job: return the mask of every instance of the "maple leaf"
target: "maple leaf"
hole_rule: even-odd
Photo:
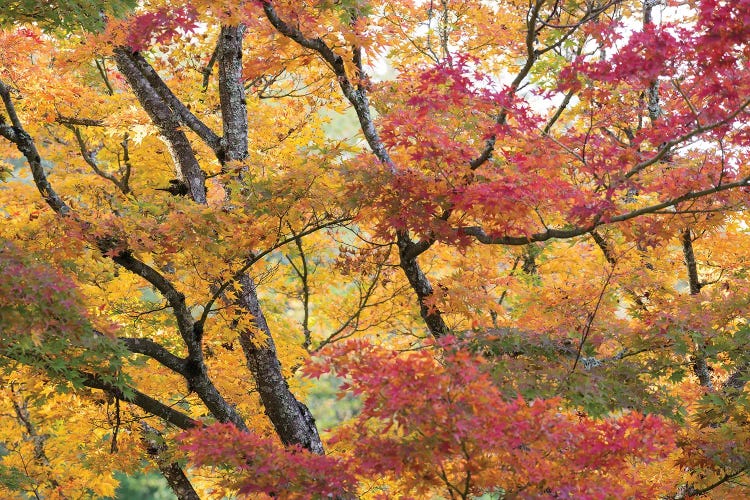
[[[750,287],[747,280],[749,153],[748,1],[695,0],[678,8],[639,2],[403,2],[365,1],[141,2],[15,2],[0,13],[0,213],[0,331],[0,441],[9,452],[1,457],[0,497],[111,495],[114,470],[137,473],[150,460],[182,497],[225,495],[439,497],[516,496],[584,498],[660,498],[702,492],[720,497],[748,496],[740,477],[750,459],[746,441]]]

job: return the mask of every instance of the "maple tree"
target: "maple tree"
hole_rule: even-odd
[[[747,197],[749,190],[750,1],[508,0],[244,2],[155,0],[146,2],[10,2],[0,15],[0,178],[0,241],[0,360],[1,374],[0,489],[5,497],[72,498],[111,496],[117,483],[112,473],[157,468],[178,497],[406,498],[668,498],[746,496],[742,478],[750,466],[746,380],[750,377]],[[313,417],[320,405],[357,405],[322,428]],[[322,388],[340,393],[341,403],[315,397]]]

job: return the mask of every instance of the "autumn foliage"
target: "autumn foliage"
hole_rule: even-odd
[[[0,498],[96,498],[115,495],[115,473],[159,472],[179,499],[218,498],[743,498],[750,495],[744,477],[750,468],[750,324],[748,197],[750,190],[750,2],[712,0],[298,1],[10,1],[0,9],[0,397]]]
[[[657,417],[632,412],[600,421],[562,410],[560,398],[527,402],[521,398],[506,400],[486,371],[486,362],[444,340],[439,347],[447,350],[438,363],[431,349],[404,355],[360,341],[347,341],[328,351],[306,370],[310,377],[333,371],[347,382],[339,388],[362,397],[363,407],[358,417],[335,431],[328,442],[338,453],[323,457],[296,449],[282,449],[277,443],[238,431],[233,425],[220,424],[191,432],[184,446],[201,465],[226,464],[235,467],[224,485],[239,492],[262,492],[272,496],[309,498],[351,494],[354,484],[365,483],[382,497],[418,498],[438,490],[464,498],[492,492],[505,495],[552,496],[560,498],[652,497],[660,490],[657,482],[638,473],[654,460],[665,458],[673,448],[673,427]]]

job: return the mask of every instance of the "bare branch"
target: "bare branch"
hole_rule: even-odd
[[[160,273],[156,270],[143,262],[137,259],[129,251],[125,251],[113,257],[113,261],[137,275],[142,277],[152,285],[165,297],[172,308],[181,334],[191,352],[191,356],[203,357],[197,352],[192,351],[199,350],[199,346],[194,346],[194,332],[192,316],[185,303],[185,296],[175,288],[175,286]]]
[[[575,93],[575,90],[569,90],[566,94],[563,100],[553,115],[545,126],[543,130],[543,135],[549,135],[552,128],[562,115],[562,114],[566,109]]]
[[[123,150],[123,156],[124,172],[122,175],[121,181],[123,188],[123,192],[127,194],[131,192],[131,190],[129,182],[132,171],[132,165],[130,160],[129,143],[129,134],[125,132],[121,146]]]
[[[347,337],[350,335],[340,335],[353,323],[355,323],[351,333],[354,333],[358,328],[360,317],[363,311],[369,307],[375,306],[377,304],[368,304],[378,284],[385,261],[379,263],[376,271],[370,283],[362,294],[360,285],[360,295],[357,308],[339,327],[326,338],[317,345],[313,352],[317,352],[326,345]]]
[[[95,63],[98,71],[107,89],[109,96],[114,95],[114,90],[110,82],[107,72],[104,58],[95,58]]]
[[[511,92],[514,93],[518,90],[522,82],[530,72],[538,57],[534,44],[537,36],[536,25],[541,7],[545,4],[545,0],[535,0],[533,4],[529,8],[527,16],[525,44],[526,46],[526,61],[510,85]],[[494,151],[497,138],[494,133],[486,142],[483,150],[478,156],[469,162],[469,166],[473,170],[477,169],[490,159]],[[507,109],[503,108],[499,113],[496,119],[498,125],[506,124],[508,113]]]
[[[172,91],[161,78],[156,71],[146,60],[140,52],[134,52],[119,46],[115,51],[115,58],[121,71],[123,67],[123,57],[127,57],[132,65],[137,68],[141,75],[148,83],[151,88],[176,115],[181,123],[185,124],[213,150],[221,161],[221,146],[219,136],[215,133],[204,123],[193,114]],[[126,74],[130,82],[131,75]]]
[[[734,472],[724,474],[723,476],[713,483],[703,488],[696,488],[690,484],[682,486],[678,492],[675,495],[667,497],[676,500],[681,500],[695,497],[702,496],[714,489],[731,480],[742,475],[748,470],[745,466],[739,470]]]
[[[595,230],[592,230],[590,234],[599,248],[601,249],[604,255],[607,262],[613,265],[616,263],[616,258],[609,243]]]
[[[311,343],[311,332],[309,327],[310,313],[309,303],[310,299],[309,272],[307,258],[302,243],[302,237],[296,237],[294,241],[297,248],[301,261],[299,269],[288,255],[287,259],[301,281],[302,287],[303,319],[302,324],[304,337],[303,348],[309,350]],[[290,224],[288,224],[291,232],[294,234]]]
[[[115,51],[115,58],[119,70],[126,78],[136,96],[167,144],[176,167],[176,175],[187,184],[191,198],[197,203],[205,204],[206,198],[205,175],[201,169],[189,140],[180,127],[181,121],[186,119],[179,111],[179,106],[185,107],[171,92],[141,55],[119,46]],[[190,128],[190,123],[197,127],[194,122],[186,123]],[[156,89],[161,90],[161,95]]]
[[[102,120],[86,118],[73,117],[58,115],[55,120],[58,123],[64,125],[82,126],[93,127],[104,127],[104,123]]]
[[[585,343],[590,333],[594,320],[596,317],[605,294],[614,273],[615,268],[614,264],[610,269],[600,292],[597,298],[597,301],[593,310],[588,315],[587,321],[584,327],[576,354],[574,362],[570,371],[569,375],[575,372],[578,363],[581,358],[581,354]]]
[[[207,64],[205,68],[201,71],[203,75],[202,88],[203,92],[206,92],[209,84],[210,77],[212,73],[214,65],[215,65],[219,49],[219,44],[217,43]]]
[[[433,287],[425,274],[420,267],[416,260],[418,253],[414,248],[420,244],[415,244],[404,231],[397,232],[397,242],[400,260],[399,265],[402,269],[417,296],[420,308],[420,314],[427,325],[432,335],[437,338],[447,335],[450,331],[443,318],[441,311],[434,307],[428,305],[427,302],[434,292]]]

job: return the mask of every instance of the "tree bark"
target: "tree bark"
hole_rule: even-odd
[[[117,47],[114,52],[118,68],[127,80],[142,106],[156,126],[169,150],[175,164],[178,179],[184,182],[192,199],[197,203],[206,204],[205,175],[201,169],[191,145],[186,135],[180,128],[181,122],[167,103],[157,92],[139,68],[145,62],[138,59],[139,55],[123,47]]]
[[[218,60],[219,94],[222,113],[223,135],[221,142],[222,149],[225,161],[242,161],[248,156],[248,136],[247,113],[244,86],[242,80],[242,38],[246,28],[242,25],[237,26],[223,26],[221,30],[217,56]]]
[[[698,276],[697,265],[693,248],[692,239],[692,231],[688,228],[683,231],[681,236],[683,253],[688,274],[688,278],[691,296],[698,295],[702,287]]]
[[[124,252],[112,258],[117,264],[142,277],[157,288],[167,300],[177,321],[179,331],[188,350],[188,357],[183,368],[188,387],[195,392],[215,417],[222,422],[231,422],[241,429],[247,429],[245,422],[233,406],[225,400],[208,376],[202,349],[202,324],[195,321],[185,303],[185,297],[170,282],[154,269],[144,263],[137,260],[128,252]]]
[[[185,303],[185,297],[159,272],[137,259],[127,250],[112,257],[114,262],[143,278],[162,293],[172,307],[180,333],[188,349],[188,358],[184,367],[187,382],[217,419],[223,422],[232,422],[241,429],[248,429],[236,409],[224,400],[208,376],[201,347],[201,331],[196,330],[196,325]],[[33,139],[25,130],[16,113],[7,87],[0,81],[0,95],[13,125],[9,126],[0,119],[0,134],[15,144],[29,162],[36,187],[52,209],[59,214],[65,216],[71,213],[70,208],[52,188],[41,165],[41,160]],[[118,58],[131,74],[134,83],[141,86],[136,94],[144,107],[152,103],[155,107],[151,116],[153,120],[161,120],[165,129],[175,126],[174,117],[168,116],[169,110],[146,82],[136,77],[136,70],[129,65],[129,54],[122,49],[116,49]],[[134,398],[119,397],[145,409],[149,408],[167,420],[171,417],[181,421],[181,417],[164,410],[161,403],[135,391]],[[191,176],[191,185],[205,198],[204,176],[198,167],[198,174],[193,170],[185,171]],[[93,374],[87,381],[87,385],[106,390],[118,390],[103,383]],[[198,164],[188,142],[187,149],[180,147],[173,148],[180,151],[180,157]],[[96,241],[100,248],[105,254],[115,242],[105,237]],[[175,137],[181,136],[187,140],[181,131],[174,129]],[[176,158],[176,166],[181,166]]]
[[[399,249],[400,265],[417,297],[420,308],[420,314],[433,337],[438,338],[447,335],[450,331],[443,319],[440,311],[435,307],[431,307],[426,304],[427,300],[433,295],[434,290],[429,280],[420,267],[416,259],[423,250],[415,248],[419,245],[415,243],[404,233],[400,231],[397,235],[397,244]]]
[[[141,422],[141,431],[142,435],[141,439],[149,456],[153,459],[160,471],[179,500],[200,500],[200,498],[182,469],[178,463],[169,461],[164,455],[167,450],[166,444],[161,438],[161,433],[156,429],[152,427],[145,422]]]
[[[681,236],[683,253],[688,274],[688,278],[690,290],[690,295],[694,297],[699,294],[702,287],[698,274],[696,261],[692,241],[692,233],[690,229],[686,227]],[[703,353],[704,347],[701,343],[697,343],[693,357],[692,363],[693,371],[698,378],[701,386],[709,389],[713,389],[713,385],[710,374],[710,369]]]
[[[242,296],[238,303],[253,316],[256,327],[267,338],[258,340],[251,332],[239,332],[240,340],[247,359],[247,365],[255,379],[267,413],[284,444],[299,444],[319,453],[323,452],[322,443],[308,409],[296,400],[283,376],[271,335],[260,308],[254,283],[248,275],[241,277]],[[180,119],[173,111],[178,105],[167,106],[167,101],[174,96],[144,59],[123,49],[117,49],[116,58],[119,68],[126,76],[140,102],[176,154],[175,163],[189,187],[191,198],[197,203],[205,204],[205,178],[197,165],[197,161],[184,133],[178,130]],[[242,62],[242,38],[244,26],[222,26],[217,53],[219,69],[219,88],[224,136],[220,139],[219,159],[223,162],[244,160],[247,155],[247,116],[245,96],[241,78]],[[230,419],[241,428],[247,428],[238,416],[234,417],[220,402],[220,393],[211,390],[213,386],[207,377],[199,340],[195,342],[190,335],[184,335],[190,349],[188,383],[206,404],[220,411],[220,420]],[[191,316],[183,315],[184,330],[194,330],[196,325]]]
[[[42,165],[40,156],[33,139],[25,130],[15,110],[10,94],[10,88],[0,80],[0,97],[8,114],[11,123],[7,124],[4,118],[0,113],[0,135],[16,145],[17,149],[22,153],[29,163],[35,185],[46,203],[57,213],[64,216],[70,212],[70,208],[55,191],[52,187],[47,178]]]
[[[290,390],[284,377],[273,339],[258,299],[256,286],[252,278],[246,272],[238,279],[239,291],[237,305],[252,316],[253,330],[239,331],[239,340],[246,358],[247,366],[254,378],[266,413],[284,445],[298,444],[315,453],[324,454],[323,446],[313,418],[306,406],[297,400]],[[222,145],[225,162],[242,161],[247,157],[248,137],[247,112],[244,89],[241,78],[242,62],[242,38],[245,28],[241,26],[222,26],[217,56],[219,69],[219,88],[222,111],[223,132]]]
[[[244,275],[239,281],[240,290],[239,305],[253,316],[255,331],[245,330],[240,332],[240,343],[247,360],[248,367],[255,377],[256,385],[267,414],[282,441],[286,445],[298,444],[317,454],[323,454],[324,450],[314,419],[306,406],[297,400],[291,392],[282,372],[271,333],[257,298],[256,285],[248,275]]]

